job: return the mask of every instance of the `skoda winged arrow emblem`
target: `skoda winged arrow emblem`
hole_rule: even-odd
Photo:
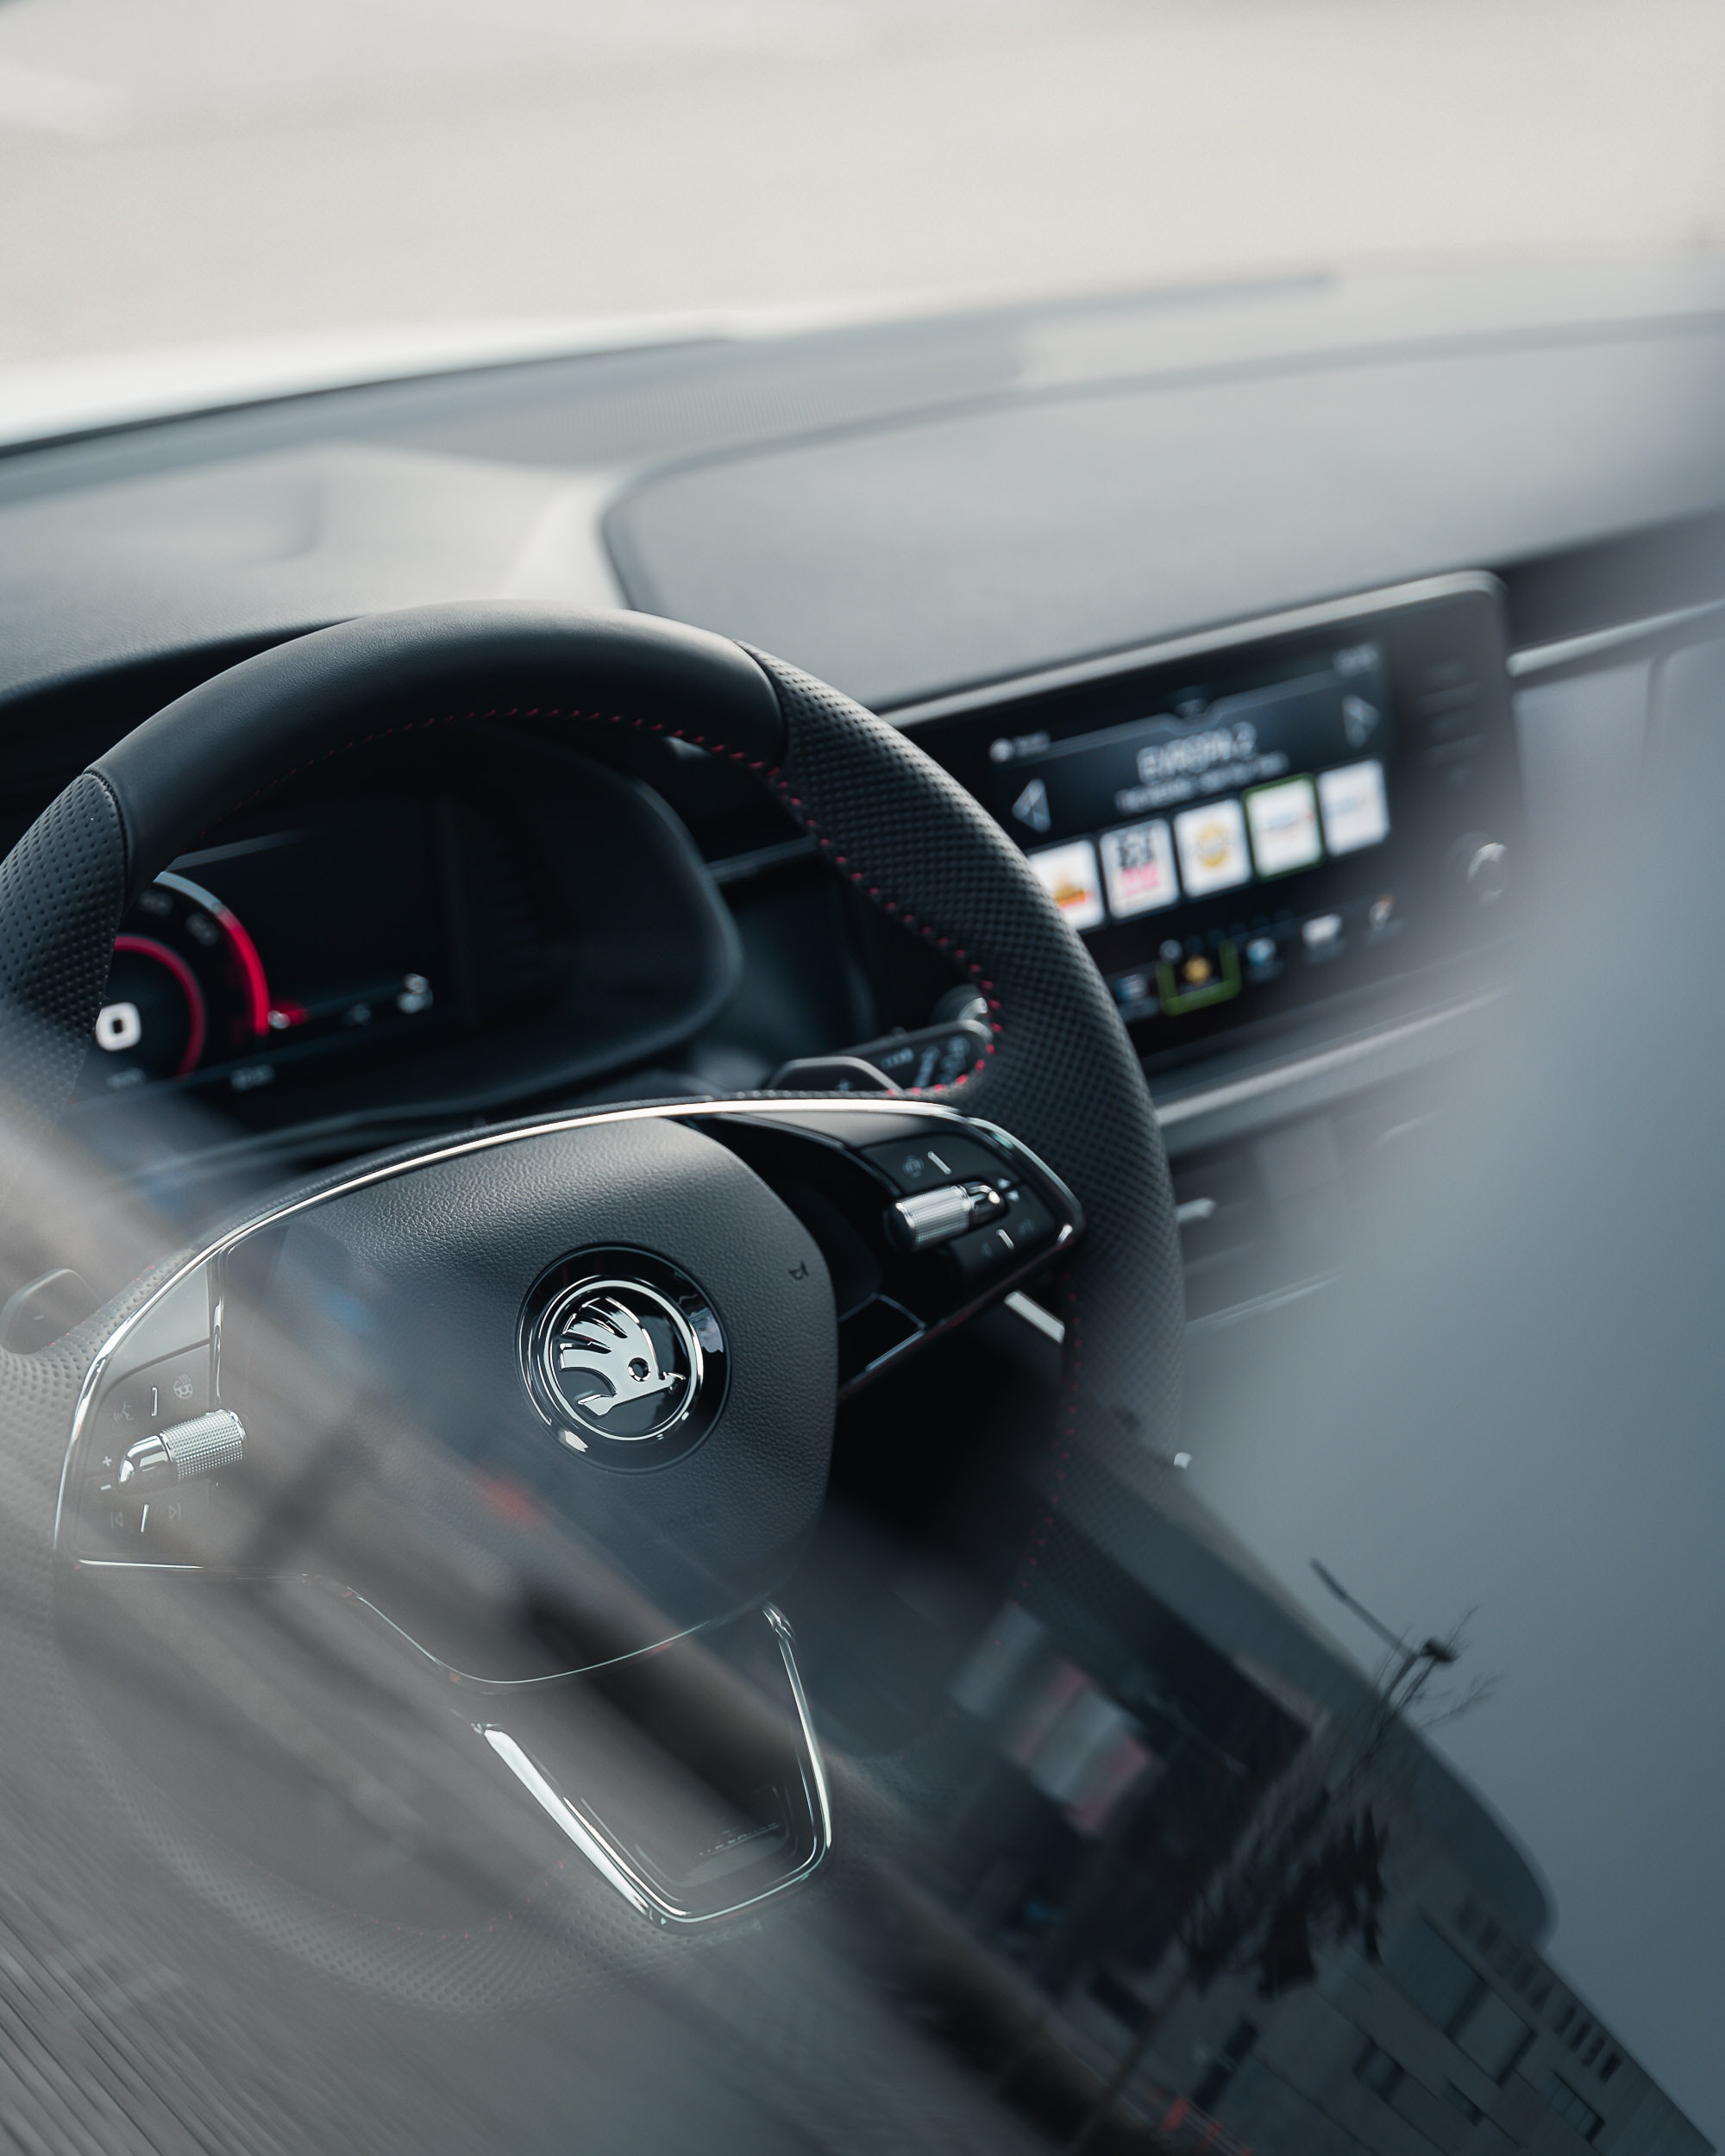
[[[521,1350],[524,1377],[535,1406],[568,1449],[611,1467],[654,1467],[679,1456],[704,1438],[723,1408],[728,1360],[723,1330],[707,1297],[688,1275],[649,1252],[611,1249],[588,1251],[559,1262],[535,1286],[522,1313]]]
[[[580,1376],[597,1376],[608,1389],[582,1395],[580,1407],[586,1414],[607,1416],[619,1406],[645,1401],[662,1394],[674,1395],[689,1382],[687,1370],[661,1368],[658,1347],[643,1319],[615,1294],[596,1294],[580,1303],[564,1319],[555,1351],[560,1390],[567,1394],[579,1387]]]

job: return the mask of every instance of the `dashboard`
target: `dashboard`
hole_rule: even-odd
[[[891,717],[977,793],[1020,844],[1092,950],[1156,1081],[1170,1144],[1183,1157],[1310,1097],[1298,1070],[1325,1056],[1329,1092],[1396,1077],[1467,1033],[1461,1012],[1496,987],[1601,771],[1634,790],[1660,642],[1703,629],[1725,580],[1725,470],[1712,450],[1725,298],[1713,267],[1311,279],[1060,308],[1026,306],[741,339],[672,336],[626,351],[342,388],[155,423],[18,443],[0,458],[0,820],[13,835],[91,755],[174,694],[251,650],[364,609],[486,592],[660,610],[787,654]],[[317,1148],[583,1096],[759,1086],[787,1062],[866,1047],[900,1080],[925,1082],[950,1060],[953,980],[825,884],[800,833],[742,780],[696,755],[599,753],[516,724],[417,743],[398,763],[343,758],[211,831],[129,918],[78,1113],[91,1128],[172,1099],[260,1138],[317,1130]]]
[[[430,727],[401,746],[336,757],[223,824],[137,899],[123,924],[73,1116],[74,1125],[152,1118],[172,1100],[231,1130],[319,1144],[569,1097],[595,1085],[673,1091],[767,1084],[782,1063],[850,1055],[887,1083],[929,1085],[973,1053],[960,981],[825,885],[808,842],[760,790],[681,743],[569,744],[526,724]],[[1229,1052],[1271,1056],[1301,1031],[1371,1023],[1389,1001],[1439,1002],[1489,981],[1527,924],[1532,897],[1503,587],[1489,573],[1441,576],[902,708],[894,720],[993,812],[1090,950],[1143,1056],[1161,1083]]]
[[[779,1063],[838,1052],[894,1084],[929,1085],[973,1054],[963,985],[827,888],[808,843],[773,804],[712,759],[667,743],[588,754],[529,725],[437,726],[392,751],[343,755],[227,820],[138,897],[123,923],[72,1117],[73,1127],[152,1118],[171,1100],[238,1132],[315,1134],[314,1144],[556,1099],[620,1076],[636,1089],[768,1083]],[[991,809],[1092,954],[1147,1065],[1161,1074],[1372,1008],[1387,994],[1438,996],[1509,949],[1528,918],[1526,828],[1501,586],[1481,573],[1434,579],[903,710],[896,721]]]

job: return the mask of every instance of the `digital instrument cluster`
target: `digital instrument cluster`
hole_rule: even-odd
[[[1500,594],[1492,579],[1458,576],[1065,674],[1007,699],[965,698],[901,718],[921,743],[976,793],[1021,847],[1045,889],[1088,946],[1140,1048],[1151,1056],[1402,975],[1498,938],[1519,923],[1521,808]]]
[[[123,919],[73,1111],[150,1135],[171,1097],[245,1132],[436,1120],[543,1099],[673,1050],[706,1025],[734,993],[742,958],[734,923],[687,828],[650,784],[537,736],[481,727],[319,771],[210,836],[141,893]]]
[[[123,921],[81,1084],[85,1097],[113,1097],[161,1081],[216,1081],[231,1094],[270,1087],[306,1054],[430,1031],[455,1015],[448,911],[435,803],[404,799],[189,854],[141,894]]]

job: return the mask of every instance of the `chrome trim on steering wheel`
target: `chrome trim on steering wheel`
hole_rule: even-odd
[[[551,1821],[576,1846],[604,1879],[638,1913],[664,1927],[693,1929],[754,1909],[800,1885],[822,1865],[831,1846],[831,1808],[824,1767],[796,1662],[791,1626],[775,1606],[765,1604],[760,1613],[774,1633],[794,1714],[794,1799],[800,1799],[798,1815],[788,1822],[789,1846],[787,1867],[769,1883],[729,1900],[720,1896],[700,1907],[687,1891],[680,1896],[653,1879],[626,1841],[611,1829],[591,1806],[563,1789],[507,1730],[495,1724],[476,1723],[473,1727]]]

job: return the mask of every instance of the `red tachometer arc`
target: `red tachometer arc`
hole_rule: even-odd
[[[194,974],[181,956],[155,939],[124,933],[116,938],[115,950],[139,954],[163,966],[171,974],[185,995],[189,1010],[189,1024],[186,1046],[175,1075],[185,1075],[196,1068],[203,1051],[207,1032],[207,1014],[204,994]]]
[[[223,906],[212,909],[232,944],[246,979],[253,1033],[260,1037],[268,1032],[271,1000],[263,964],[251,937],[236,916]]]
[[[238,917],[204,887],[170,871],[156,880],[196,901],[215,919],[230,944],[245,980],[250,1025],[254,1036],[264,1037],[269,1031],[270,994],[263,963],[254,942]]]

